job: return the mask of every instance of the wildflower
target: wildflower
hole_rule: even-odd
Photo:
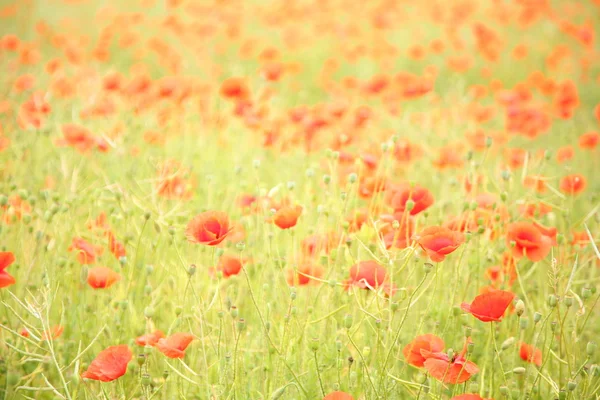
[[[465,303],[461,303],[461,308],[465,311],[472,314],[476,318],[484,322],[501,321],[506,310],[511,303],[515,296],[513,293],[506,291],[492,289],[478,296],[477,295],[471,304]]]
[[[423,367],[426,359],[421,352],[425,351],[433,353],[442,352],[445,346],[444,341],[440,338],[432,334],[419,335],[403,348],[404,357],[409,364],[419,368]]]
[[[200,214],[193,218],[188,224],[186,230],[186,235],[189,241],[191,242],[204,244],[210,246],[214,246],[222,242],[227,236],[231,230],[229,218],[225,212],[219,211],[208,211]]]
[[[507,244],[512,247],[513,256],[518,259],[524,256],[534,262],[544,259],[550,251],[552,246],[552,239],[541,232],[534,224],[523,221],[508,224],[506,240]]]
[[[273,221],[275,225],[282,229],[288,229],[295,226],[302,211],[302,207],[298,205],[294,206],[285,206],[278,210],[273,217]]]
[[[12,264],[15,260],[14,254],[11,252],[0,252],[0,288],[6,287],[16,283],[15,278],[6,272],[5,269]]]
[[[109,382],[117,379],[125,374],[127,370],[127,365],[132,358],[132,353],[127,345],[110,346],[98,354],[96,358],[91,363],[86,371],[81,375],[84,378],[105,382]]]
[[[156,331],[137,337],[134,342],[140,346],[153,346],[157,344],[159,340],[165,337],[165,335],[162,331],[158,330],[154,330]]]
[[[186,333],[176,333],[166,338],[160,338],[156,344],[156,348],[160,351],[166,356],[170,358],[183,358],[185,355],[185,351],[188,346],[194,339],[193,335]]]
[[[542,365],[542,354],[541,350],[536,348],[531,345],[525,343],[521,343],[520,350],[519,355],[520,353],[520,358],[524,361],[535,364],[539,367]]]
[[[572,175],[568,175],[562,178],[560,182],[560,188],[561,192],[571,195],[576,195],[582,192],[586,189],[587,185],[587,179],[583,175],[579,174],[574,174]]]
[[[101,266],[89,269],[88,274],[87,281],[90,286],[95,289],[101,289],[108,288],[121,279],[120,275],[109,268]]]
[[[461,232],[453,231],[447,228],[439,226],[432,226],[425,229],[413,237],[428,255],[433,262],[440,262],[444,260],[446,256],[454,251],[465,241],[465,237]]]

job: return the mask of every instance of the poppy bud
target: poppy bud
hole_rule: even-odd
[[[189,276],[190,277],[194,275],[196,271],[196,265],[194,264],[192,264],[187,271],[187,272]]]
[[[533,317],[534,323],[538,323],[541,319],[542,317],[541,313],[537,312],[535,312]]]
[[[323,178],[323,183],[327,185],[331,182],[331,177],[328,175],[324,175]]]
[[[427,275],[428,274],[433,270],[434,266],[433,264],[429,263],[424,263],[424,271]]]
[[[556,239],[558,244],[563,244],[565,240],[565,236],[564,235],[559,233],[558,235],[557,233]]]
[[[516,303],[515,306],[515,311],[516,313],[519,317],[522,316],[525,310],[525,305],[523,301],[519,299]]]
[[[396,312],[398,310],[399,306],[400,305],[396,302],[394,302],[391,304],[391,308],[392,312]]]
[[[502,201],[505,202],[507,200],[508,196],[509,195],[505,192],[502,192],[500,196]]]
[[[521,375],[525,373],[526,371],[527,370],[523,367],[517,367],[513,369],[513,373],[517,375]]]
[[[584,300],[589,299],[592,295],[591,290],[588,288],[583,288],[582,291],[582,297]]]
[[[151,216],[151,213],[149,212],[145,212],[144,214],[144,218],[145,220],[149,220]]]
[[[464,332],[464,336],[468,338],[469,337],[470,337],[472,332],[472,328],[469,326],[465,326]]]
[[[142,366],[146,361],[146,355],[143,353],[139,353],[137,357],[137,361],[138,365]]]
[[[588,342],[586,348],[586,352],[588,356],[592,356],[595,352],[597,348],[597,344],[594,342]]]
[[[570,391],[574,391],[576,389],[577,385],[578,384],[574,381],[569,381],[567,385],[567,389]]]
[[[169,377],[169,372],[168,370],[164,370],[163,373],[162,378],[163,376],[164,381],[165,380]]]
[[[274,391],[271,396],[271,400],[277,400],[281,398],[285,392],[287,385],[286,385]]]
[[[405,205],[405,209],[408,211],[412,211],[414,209],[415,203],[412,199],[410,199],[406,201]]]
[[[176,306],[174,311],[175,311],[176,316],[182,315],[181,314],[183,310],[183,307],[181,306]]]
[[[472,354],[473,350],[474,352],[475,343],[473,342],[469,342],[467,345],[467,352],[468,354]]]
[[[513,337],[511,337],[507,339],[501,344],[501,349],[504,350],[508,349],[508,348],[514,344],[515,340],[515,338]]]
[[[240,318],[237,323],[237,329],[239,332],[244,331],[246,327],[246,323],[245,319],[241,318]]]
[[[243,251],[245,248],[245,243],[243,242],[240,242],[236,243],[236,249],[239,251]]]
[[[573,298],[570,296],[568,296],[564,298],[564,303],[566,307],[571,307],[573,304]]]
[[[554,332],[555,332],[558,325],[559,324],[555,321],[553,321],[550,326],[551,327],[551,331]]]
[[[461,314],[462,312],[460,307],[458,306],[453,306],[452,311],[453,316],[457,316]]]
[[[291,307],[290,311],[292,316],[296,316],[297,314],[297,307],[293,306],[295,307]]]
[[[353,319],[352,315],[348,314],[347,313],[344,317],[344,325],[346,329],[350,329],[351,328],[353,323]]]
[[[357,174],[355,173],[351,173],[350,175],[349,173],[348,179],[349,183],[354,183],[356,182],[358,178],[357,179]]]
[[[509,394],[509,388],[505,386],[500,386],[499,391],[500,389],[500,393],[504,396],[508,396]]]
[[[319,346],[319,339],[317,338],[312,338],[309,343],[309,348],[314,352],[316,352],[318,350]]]
[[[508,181],[510,179],[511,175],[510,171],[504,170],[506,171],[502,171],[501,176],[503,180]]]
[[[558,299],[556,295],[549,295],[547,299],[547,301],[548,305],[552,308],[556,306],[558,302]]]
[[[519,321],[520,328],[523,330],[527,329],[528,325],[528,319],[526,318],[521,318]]]
[[[154,308],[153,308],[150,306],[149,306],[145,308],[144,313],[145,317],[148,318],[152,318],[154,316],[155,312]]]
[[[148,374],[143,374],[141,379],[142,385],[147,386],[151,385],[152,381],[150,375]]]

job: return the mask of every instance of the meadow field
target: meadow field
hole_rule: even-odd
[[[600,52],[600,0],[0,0],[0,399],[132,400],[213,399],[403,400],[600,399]]]

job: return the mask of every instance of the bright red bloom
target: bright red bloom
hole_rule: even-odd
[[[408,363],[409,364],[419,368],[423,367],[426,359],[422,354],[422,350],[433,353],[442,352],[445,346],[444,341],[440,338],[432,334],[419,335],[403,348],[403,353],[405,358]]]
[[[337,391],[329,393],[321,400],[354,400],[354,398],[349,394],[344,392],[338,391]]]
[[[165,335],[162,331],[158,330],[155,330],[155,331],[151,333],[145,334],[136,338],[135,341],[139,346],[152,346],[156,345],[159,340],[165,337]]]
[[[106,267],[101,266],[89,269],[88,274],[87,281],[90,286],[95,289],[101,289],[108,288],[121,279],[121,275]]]
[[[83,239],[78,237],[72,238],[72,243],[68,250],[71,251],[77,251],[77,257],[78,261],[82,264],[92,264],[96,261],[96,257],[102,254],[103,248],[99,246],[95,246]]]
[[[223,277],[228,278],[228,277],[236,275],[240,273],[244,265],[248,260],[233,255],[223,254],[219,259],[217,267],[212,271],[220,271],[223,273]]]
[[[600,133],[598,132],[593,131],[582,134],[579,138],[579,147],[583,149],[585,149],[592,150],[596,148],[600,142]]]
[[[564,194],[574,195],[578,194],[582,192],[586,189],[587,185],[587,180],[584,175],[578,174],[574,174],[572,175],[568,175],[562,178],[560,182],[560,188],[561,192],[566,193]]]
[[[298,285],[301,286],[308,285],[312,283],[319,283],[318,281],[312,278],[321,278],[324,272],[323,267],[309,260],[299,262],[296,270],[290,269],[287,272],[287,282],[289,286],[294,286]]]
[[[395,193],[395,194],[391,199],[390,204],[396,213],[403,212],[406,210],[412,215],[416,215],[430,207],[434,202],[434,198],[431,192],[427,189],[420,186],[416,186],[412,187],[405,187],[401,190]],[[407,210],[407,203],[412,200],[413,207],[411,210]]]
[[[285,206],[278,210],[273,217],[273,221],[275,225],[282,229],[288,229],[295,226],[302,212],[302,207],[298,205],[294,206]]]
[[[65,328],[59,325],[56,325],[51,328],[47,331],[43,332],[42,337],[41,335],[41,340],[48,340],[51,338],[52,340],[56,339],[61,336]]]
[[[206,211],[193,218],[188,224],[185,232],[187,237],[190,242],[205,244],[211,246],[221,243],[231,231],[229,218],[225,212],[219,211]]]
[[[433,353],[423,350],[422,354],[426,359],[424,363],[424,367],[432,377],[442,382],[452,384],[458,384],[466,382],[473,375],[479,372],[477,365],[470,361],[466,360],[465,356],[467,349],[467,345],[470,339],[468,339],[461,353],[450,359],[446,353],[442,352]]]
[[[515,296],[514,293],[506,291],[492,289],[484,293],[476,296],[471,304],[465,303],[461,303],[461,308],[465,311],[472,314],[476,318],[484,322],[497,321],[501,321],[506,310],[512,302]]]
[[[170,358],[183,358],[185,355],[185,351],[188,346],[194,339],[193,335],[189,333],[176,333],[166,338],[160,338],[156,344],[156,348],[160,351],[166,356]]]
[[[127,366],[132,357],[132,353],[127,345],[110,346],[98,354],[96,358],[91,363],[86,371],[81,376],[84,378],[105,382],[109,382],[117,379],[125,374],[127,370]]]
[[[12,264],[15,260],[14,254],[11,252],[0,252],[0,288],[6,287],[16,283],[15,278],[6,272],[5,269]]]
[[[413,238],[427,253],[432,262],[440,262],[444,260],[445,256],[456,250],[465,240],[464,234],[460,232],[454,231],[444,227],[438,226],[433,226],[426,228]]]
[[[525,343],[521,343],[520,350],[520,358],[524,361],[535,364],[539,367],[542,365],[542,354],[541,350],[536,348],[531,345]]]
[[[506,242],[509,247],[512,247],[512,253],[515,258],[519,259],[525,256],[531,261],[536,262],[545,258],[550,251],[552,246],[552,241],[551,237],[544,235],[534,224],[523,221],[508,224]]]
[[[118,259],[122,257],[126,256],[126,251],[125,247],[123,243],[118,241],[113,233],[109,231],[107,233],[110,252]]]
[[[387,272],[385,268],[374,261],[361,261],[350,268],[350,276],[346,283],[348,285],[356,286],[363,289],[372,288],[377,288],[385,283],[387,276]]]

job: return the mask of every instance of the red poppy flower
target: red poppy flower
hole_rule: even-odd
[[[162,331],[158,330],[155,330],[155,331],[151,333],[145,334],[136,338],[135,341],[139,346],[152,346],[156,345],[159,340],[165,337],[165,335]]]
[[[587,185],[587,180],[584,175],[578,174],[572,174],[574,175],[569,175],[562,178],[560,182],[560,188],[561,192],[566,193],[564,194],[574,195],[578,194],[582,192],[586,189]]]
[[[394,208],[394,211],[398,213],[407,210],[407,203],[411,200],[413,206],[411,210],[408,210],[411,215],[416,215],[430,207],[434,202],[434,198],[431,192],[427,189],[420,186],[416,186],[412,187],[404,187],[393,196],[390,201],[390,205]]]
[[[407,215],[399,214],[393,215],[381,215],[380,220],[386,223],[380,229],[380,233],[387,249],[394,247],[400,249],[407,248],[411,243],[414,232],[414,220]],[[397,221],[399,225],[395,230],[393,225],[394,221]]]
[[[550,251],[552,246],[552,239],[541,232],[534,224],[523,221],[508,224],[507,231],[506,242],[512,249],[512,253],[515,258],[519,259],[524,256],[534,262],[544,259]]]
[[[580,148],[585,149],[592,150],[596,148],[600,142],[600,133],[598,132],[593,131],[582,134],[579,138],[579,144]]]
[[[484,322],[497,321],[501,321],[506,310],[511,303],[515,296],[512,292],[492,289],[484,293],[476,296],[471,304],[465,303],[461,303],[461,308],[465,311],[472,314],[476,318]]]
[[[132,357],[132,353],[127,345],[120,345],[116,346],[112,346],[100,352],[97,356],[91,363],[86,371],[81,375],[84,378],[105,382],[109,382],[117,379],[125,374],[127,370],[127,366]]]
[[[464,394],[456,396],[455,396],[450,399],[451,400],[487,400],[476,394]]]
[[[72,243],[68,250],[69,251],[76,251],[78,261],[82,264],[92,264],[96,261],[96,257],[101,255],[103,251],[103,248],[99,246],[95,246],[83,239],[78,237],[72,238]]]
[[[440,262],[444,260],[445,256],[456,250],[465,240],[464,235],[460,232],[454,231],[444,227],[438,226],[432,226],[425,229],[413,237],[426,252],[433,262]]]
[[[245,79],[237,77],[231,77],[222,82],[220,90],[220,94],[224,97],[231,100],[235,100],[239,101],[246,100],[250,97],[250,90]]]
[[[101,289],[108,288],[121,279],[120,275],[109,268],[101,266],[89,269],[88,274],[87,281],[90,286],[95,289]]]
[[[387,277],[387,272],[385,268],[374,261],[362,261],[351,267],[349,279],[346,281],[346,285],[356,286],[363,289],[366,289],[370,287],[377,288],[381,285],[383,285]]]
[[[59,325],[56,325],[51,328],[47,331],[43,332],[42,337],[41,335],[41,340],[49,340],[50,337],[52,340],[56,339],[61,336],[65,328]]]
[[[6,287],[16,283],[15,278],[6,272],[5,269],[12,264],[15,260],[14,254],[11,252],[0,252],[0,288]]]
[[[520,358],[524,361],[535,364],[539,367],[542,365],[542,351],[536,348],[531,345],[525,343],[521,343],[520,350]]]
[[[419,335],[403,348],[404,357],[409,364],[419,368],[423,367],[426,359],[422,354],[422,350],[433,353],[442,352],[445,346],[444,341],[440,338],[432,334]]]
[[[468,339],[461,353],[450,359],[446,353],[440,352],[435,353],[422,350],[423,355],[426,359],[424,363],[424,367],[432,377],[442,382],[452,384],[458,384],[466,382],[473,375],[479,372],[477,365],[470,361],[466,360],[465,356],[467,349],[467,343],[471,340]]]
[[[301,261],[297,267],[297,270],[289,269],[287,272],[287,282],[289,286],[294,286],[298,285],[301,286],[308,285],[312,283],[318,283],[318,281],[312,278],[321,278],[323,275],[323,267],[309,260]]]
[[[237,256],[232,255],[224,254],[219,259],[217,267],[210,272],[220,271],[223,273],[223,277],[228,278],[228,277],[236,275],[240,273],[242,269],[244,264],[247,263],[248,259],[243,259]]]
[[[343,392],[339,391],[335,391],[328,394],[322,399],[325,400],[354,400],[354,399],[350,394]]]
[[[205,244],[211,246],[221,243],[227,236],[231,230],[229,219],[226,213],[221,211],[208,211],[200,214],[193,218],[188,224],[186,230],[186,236],[190,242]]]
[[[126,250],[124,244],[116,239],[115,235],[111,232],[109,232],[111,231],[107,232],[110,252],[118,259],[122,257],[126,256]]]
[[[272,219],[276,226],[282,229],[288,229],[295,226],[299,217],[303,210],[301,206],[298,205],[294,206],[285,206],[278,210],[275,214]]]
[[[189,333],[176,333],[166,338],[160,338],[156,344],[156,348],[160,351],[166,356],[170,358],[183,358],[185,355],[185,350],[188,346],[194,339],[193,335]]]

